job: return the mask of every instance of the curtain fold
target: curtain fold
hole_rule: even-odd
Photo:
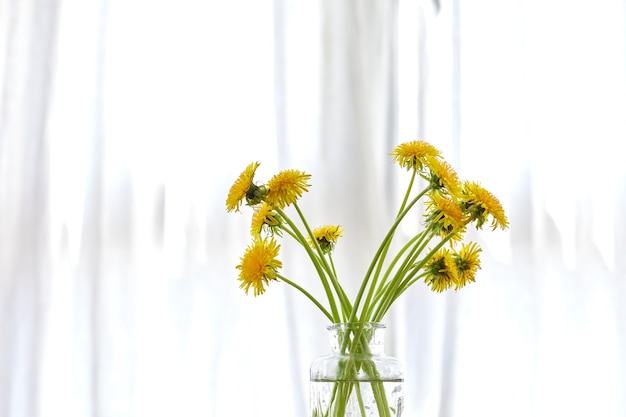
[[[30,400],[41,395],[43,388],[40,380],[42,368],[50,303],[51,284],[47,279],[51,261],[51,254],[47,242],[49,238],[49,220],[44,214],[49,206],[49,142],[46,136],[47,117],[51,109],[51,71],[54,67],[58,24],[58,3],[53,1],[43,4],[27,1],[2,3],[2,71],[0,117],[0,187],[3,191],[0,201],[0,216],[2,220],[0,230],[0,337],[2,341],[0,371],[0,412],[7,416],[23,411],[32,416],[40,412],[40,403]]]
[[[591,415],[626,417],[626,220],[626,174],[619,147],[626,136],[626,45],[623,1],[603,0],[595,9],[576,3],[489,1],[475,3],[392,0],[306,2],[299,0],[221,2],[121,0],[0,0],[0,416],[148,416],[307,415],[309,362],[328,350],[324,318],[302,295],[275,281],[261,297],[246,296],[240,288],[235,267],[249,242],[249,211],[225,213],[224,201],[230,185],[249,162],[259,161],[258,181],[265,181],[280,169],[293,168],[312,173],[311,188],[300,201],[312,225],[341,224],[346,231],[334,255],[338,271],[352,294],[394,214],[406,177],[392,164],[388,154],[398,142],[424,138],[442,150],[464,179],[477,180],[501,199],[512,224],[508,233],[469,233],[483,248],[483,266],[476,283],[458,292],[435,294],[419,283],[389,312],[389,353],[402,359],[406,369],[406,416]],[[299,249],[286,243],[280,248],[285,274],[324,298],[313,270]],[[419,213],[407,227],[418,227]]]

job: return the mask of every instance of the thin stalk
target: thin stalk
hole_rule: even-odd
[[[405,275],[407,270],[409,270],[416,261],[419,256],[435,236],[432,225],[428,229],[424,230],[419,239],[415,241],[413,246],[411,250],[402,263],[395,276],[393,282],[400,282],[400,284],[395,284],[400,286]]]
[[[356,381],[355,385],[360,412],[362,416],[366,416],[366,413],[363,398],[361,391],[360,383]]]
[[[364,312],[364,317],[371,317],[371,314],[374,308],[381,296],[387,292],[390,285],[393,285],[394,280],[387,282],[389,276],[391,272],[404,253],[409,249],[422,234],[421,232],[415,236],[408,242],[404,245],[396,255],[388,267],[384,276],[375,292],[375,294],[371,302],[372,303],[368,303],[368,310]],[[398,275],[400,272],[398,270]]]
[[[426,188],[421,192],[400,212],[398,214],[393,224],[381,243],[368,269],[355,299],[351,316],[349,321],[354,321],[358,307],[375,267],[379,263],[384,263],[386,253],[389,245],[390,245],[397,228],[405,216],[429,189],[430,188]],[[364,304],[363,311],[367,311],[368,305],[372,298],[378,276],[375,276],[369,290]],[[367,317],[362,314],[360,321],[370,321]]]
[[[370,289],[366,298],[362,312],[361,321],[367,321],[367,316],[363,312],[367,311],[367,308],[375,290],[378,279],[388,253],[395,231],[404,217],[424,194],[426,190],[424,190],[415,198],[412,201],[408,208],[406,208],[407,204],[416,176],[416,170],[413,170],[412,175],[401,205],[396,216],[396,220],[392,226],[393,232],[389,235],[389,239],[385,239],[381,244],[382,251],[380,253],[377,259],[376,258],[372,261],[377,265],[373,280],[370,286]],[[368,271],[368,277],[370,272]]]
[[[397,217],[403,212],[408,200],[415,181],[417,174],[417,170],[414,168],[406,191],[402,202],[398,210],[398,212],[396,216]]]
[[[292,204],[299,215],[300,219],[306,230],[308,235],[315,247],[320,259],[329,273],[328,275],[338,297],[344,311],[351,311],[351,305],[347,296],[336,275],[333,268],[331,268],[326,260],[324,253],[318,243],[305,217],[297,203]],[[307,249],[309,246],[307,243]]]
[[[329,302],[332,313],[332,322],[340,322],[340,316],[337,307],[336,301],[334,297],[327,278],[319,259],[306,242],[306,240],[292,220],[280,209],[276,208],[277,211],[296,235],[297,239],[296,239],[304,248],[311,260],[317,272]]]
[[[330,321],[333,321],[333,317],[321,303],[313,296],[307,291],[303,288],[294,282],[279,274],[277,274],[278,278],[289,285],[293,287],[299,291],[312,301]]]
[[[343,337],[340,350],[345,353],[348,348],[350,358],[345,364],[339,374],[344,382],[348,382],[347,391],[341,398],[339,404],[341,412],[345,412],[345,408],[353,385],[348,381],[358,381],[358,373],[361,368],[369,377],[368,380],[371,385],[377,408],[381,417],[390,417],[389,406],[384,386],[374,362],[370,358],[369,341],[364,331],[363,325],[355,328],[346,328]],[[357,390],[357,398],[360,399],[361,394],[359,382],[355,382],[354,386]],[[353,332],[353,338],[350,338],[349,332]],[[361,410],[362,415],[365,416],[363,408]],[[345,414],[338,414],[339,417]],[[356,359],[362,357],[364,359]]]
[[[302,236],[295,233],[289,228],[282,226],[279,230],[284,231],[288,234],[297,242],[304,246],[305,244],[308,248],[308,242],[302,240]],[[329,258],[329,263],[322,263],[321,267],[325,269],[326,273],[330,276],[337,276],[335,267],[330,254],[328,254]],[[324,253],[316,255],[320,257],[324,257]]]
[[[284,217],[286,222],[289,227],[286,227],[283,225],[280,226],[280,230],[286,232],[298,243],[302,246],[304,246],[306,250],[310,249],[309,244],[306,238],[291,219],[283,212],[278,209],[276,210]],[[320,265],[330,277],[334,272],[334,271],[325,261],[321,261]],[[316,259],[323,259],[324,254],[320,250],[318,251],[316,250],[317,255]]]
[[[421,274],[417,275],[418,270],[417,269],[408,277],[407,284],[401,287],[398,291],[395,296],[395,300],[396,299],[401,295],[416,282],[427,275],[428,275],[425,271]]]
[[[404,285],[400,285],[396,290],[395,294],[391,294],[391,297],[388,298],[386,303],[380,305],[375,316],[375,320],[381,320],[398,297],[401,294],[408,288],[407,283],[411,283],[411,281],[404,280]],[[412,267],[416,274],[424,265],[438,250],[459,232],[455,232],[447,235],[436,245],[429,251],[427,255],[423,257],[421,261],[413,266]]]
[[[372,283],[362,311],[361,321],[367,321],[368,316],[371,311],[370,305],[370,301],[376,292],[375,288],[386,258],[390,247],[393,236],[393,234],[385,245],[383,250],[380,256],[380,260],[377,264],[376,270],[374,274],[374,278]],[[412,174],[401,204],[396,215],[396,219],[400,218],[401,220],[406,215],[412,206],[417,202],[424,192],[421,193],[412,203],[408,210],[404,211],[416,178],[417,170],[413,169]],[[383,286],[388,275],[387,272],[379,284],[379,288]]]
[[[337,276],[335,267],[333,259],[331,253],[328,254],[328,259],[330,266],[332,269],[334,276]],[[341,312],[343,320],[346,321],[348,317],[348,311],[344,308],[342,308]],[[348,297],[344,294],[346,301],[348,304],[349,308],[351,308]]]

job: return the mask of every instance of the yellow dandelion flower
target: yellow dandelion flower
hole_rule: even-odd
[[[253,181],[256,170],[260,164],[257,162],[253,162],[247,166],[230,188],[226,201],[226,208],[228,212],[238,212],[244,200],[245,199],[249,205],[257,205],[261,200],[266,192],[263,186],[258,186],[253,183]]]
[[[272,233],[280,234],[280,230],[278,226],[282,225],[282,218],[273,209],[270,205],[265,202],[263,202],[256,208],[252,217],[251,226],[251,234],[255,237],[259,237],[264,229],[268,230]]]
[[[309,184],[307,182],[312,176],[301,171],[288,169],[280,172],[273,177],[267,184],[268,192],[266,200],[272,207],[284,208],[296,202],[302,195],[302,193],[308,191]]]
[[[440,156],[440,151],[429,143],[421,140],[417,140],[400,144],[395,148],[391,154],[395,162],[396,162],[402,167],[408,170],[413,169],[421,170],[429,158],[434,158]]]
[[[453,254],[453,258],[455,262],[458,273],[458,278],[455,289],[457,290],[463,287],[467,284],[475,281],[475,276],[481,265],[479,254],[482,250],[475,242],[469,242],[471,243],[464,244],[459,251]]]
[[[442,292],[457,284],[458,279],[458,275],[455,262],[450,251],[446,248],[442,248],[433,255],[425,265],[423,268],[426,272],[425,281],[431,288],[433,291]]]
[[[426,215],[427,221],[432,223],[443,236],[454,232],[463,232],[465,228],[465,217],[463,211],[457,202],[455,201],[449,196],[436,193],[430,195],[430,199],[427,203],[426,208]]]
[[[461,183],[459,180],[458,175],[452,166],[446,161],[439,158],[429,158],[426,163],[430,171],[430,176],[428,179],[434,190],[439,191],[445,190],[446,192],[455,197],[461,192]]]
[[[343,227],[337,225],[337,226],[326,225],[326,226],[319,227],[313,230],[313,234],[318,244],[324,253],[328,253],[332,251],[337,241],[342,235],[344,231]],[[311,247],[315,248],[315,246],[309,237],[309,243]]]
[[[475,182],[463,182],[461,198],[463,208],[467,211],[472,221],[476,220],[476,228],[481,229],[484,224],[491,218],[491,225],[493,231],[498,227],[503,230],[508,228],[509,222],[502,206],[498,199],[491,193],[485,189],[479,184]]]
[[[251,286],[255,297],[264,293],[266,284],[273,280],[277,280],[277,270],[282,267],[282,262],[276,258],[278,255],[280,247],[275,240],[271,239],[255,239],[250,246],[248,246],[244,254],[241,258],[241,263],[235,267],[241,271],[237,280],[241,281],[240,288],[244,289],[247,295]]]

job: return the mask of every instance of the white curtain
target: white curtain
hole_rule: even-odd
[[[339,271],[353,290],[394,210],[404,173],[391,165],[388,153],[397,143],[422,138],[438,146],[463,178],[477,180],[500,198],[511,220],[511,231],[475,234],[484,249],[483,268],[476,283],[458,292],[436,294],[418,285],[390,312],[388,350],[406,364],[406,416],[626,416],[626,189],[626,169],[620,151],[626,137],[626,8],[621,0],[589,2],[386,0],[243,0],[232,2],[185,0],[0,0],[0,416],[242,416],[307,415],[309,361],[327,350],[323,317],[300,295],[275,282],[262,297],[246,296],[238,287],[235,267],[247,243],[248,215],[227,215],[223,201],[232,182],[249,162],[261,161],[258,177],[266,179],[279,169],[296,168],[312,173],[312,186],[301,202],[313,223],[341,223],[347,231],[335,254]],[[285,272],[317,291],[315,278],[300,253],[284,248]]]

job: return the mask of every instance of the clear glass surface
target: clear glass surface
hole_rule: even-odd
[[[328,326],[331,353],[314,360],[310,369],[311,382],[310,387],[310,417],[398,417],[402,415],[403,405],[403,375],[401,363],[395,358],[385,355],[384,350],[384,337],[385,325],[378,323],[345,323]]]

